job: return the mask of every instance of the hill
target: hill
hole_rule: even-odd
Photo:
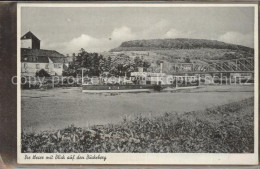
[[[163,71],[166,73],[172,73],[172,63],[185,63],[189,62],[194,63],[205,64],[210,62],[214,60],[226,60],[242,58],[250,57],[254,57],[254,49],[244,46],[226,43],[214,40],[196,39],[153,39],[151,40],[135,40],[123,42],[119,47],[110,50],[110,52],[104,53],[104,56],[110,56],[113,58],[119,54],[123,54],[128,56],[133,59],[136,57],[139,57],[149,61],[151,63],[151,67],[153,71],[159,69],[158,61],[164,61]]]
[[[204,48],[215,49],[224,49],[235,50],[239,50],[247,52],[253,52],[253,49],[251,48],[239,45],[231,44],[218,41],[214,40],[196,39],[188,39],[181,38],[177,39],[161,39],[141,40],[135,40],[123,42],[120,46],[111,50],[111,52],[130,51],[145,51],[162,50],[183,49],[200,49]]]

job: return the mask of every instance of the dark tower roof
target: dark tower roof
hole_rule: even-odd
[[[31,44],[30,48],[33,49],[40,49],[40,40],[30,31],[28,32],[20,38],[22,39],[20,40],[31,40]]]
[[[30,30],[29,32],[28,32],[24,35],[20,38],[22,39],[36,39],[40,41]]]

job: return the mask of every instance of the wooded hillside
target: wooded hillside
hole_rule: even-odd
[[[141,40],[136,40],[128,41],[124,42],[117,48],[112,49],[111,52],[124,51],[144,51],[159,50],[180,49],[199,49],[203,48],[218,49],[240,50],[252,53],[253,49],[251,48],[239,45],[231,44],[218,41],[214,40],[196,39],[189,39],[180,38],[176,39],[161,39]]]

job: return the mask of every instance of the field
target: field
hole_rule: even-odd
[[[202,110],[212,107],[238,101],[252,97],[253,97],[253,86],[208,86],[190,90],[178,91],[171,93],[139,93],[111,95],[109,94],[91,94],[81,93],[81,88],[57,88],[45,91],[37,90],[22,90],[22,98],[21,102],[22,110],[21,114],[22,130],[25,132],[37,132],[41,131],[62,129],[73,124],[78,127],[86,127],[94,125],[102,125],[110,123],[116,123],[121,121],[125,118],[130,119],[134,118],[138,115],[149,117],[153,117],[161,115],[165,113],[173,113],[182,114],[186,112]]]

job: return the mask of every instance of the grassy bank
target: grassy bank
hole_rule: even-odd
[[[48,153],[63,152],[116,152],[138,152],[143,153],[147,152],[175,153],[199,153],[241,153],[245,152],[248,153],[253,152],[254,145],[253,104],[253,98],[207,109],[203,111],[189,112],[182,114],[166,113],[162,116],[156,117],[146,117],[138,116],[134,119],[125,119],[119,124],[100,126],[93,126],[87,129],[71,126],[62,130],[54,131],[47,131],[39,133],[22,133],[22,152],[44,152]]]

